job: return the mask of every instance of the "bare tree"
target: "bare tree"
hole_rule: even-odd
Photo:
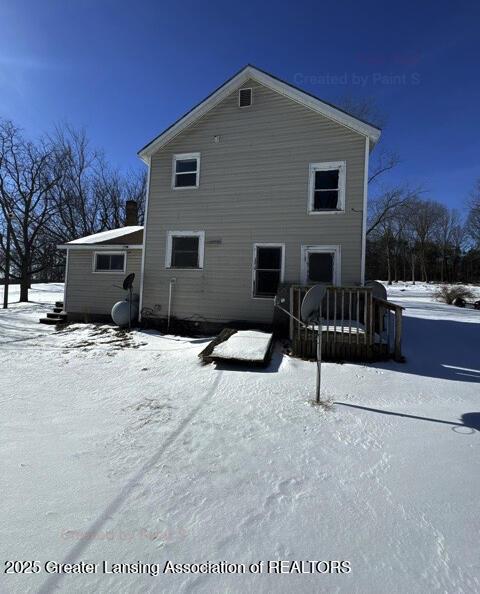
[[[124,198],[136,201],[138,206],[138,210],[139,224],[143,224],[145,215],[146,194],[147,188],[147,171],[142,167],[142,169],[131,170],[124,175]]]
[[[409,202],[408,209],[408,218],[418,252],[421,276],[423,281],[428,282],[429,278],[429,271],[427,265],[427,250],[430,243],[438,232],[438,229],[443,212],[444,206],[432,200],[425,200],[413,199]]]
[[[136,200],[139,206],[140,221],[143,215],[146,187],[146,175],[144,170],[133,170],[124,175],[109,165],[103,152],[92,148],[84,130],[77,130],[67,124],[57,127],[51,139],[56,149],[56,154],[63,172],[62,180],[53,193],[53,201],[55,205],[55,214],[49,226],[51,236],[57,243],[71,240],[83,236],[123,226],[125,218],[125,202],[129,199]]]
[[[379,177],[395,168],[400,162],[400,159],[397,153],[383,150],[378,153],[375,159],[370,165],[369,170],[369,174],[368,183],[371,184],[374,182],[376,182]]]
[[[412,195],[418,194],[420,190],[412,190],[407,187],[382,183],[382,187],[378,188],[378,184],[385,176],[399,165],[401,157],[394,151],[378,148],[369,164],[368,184],[370,194],[375,187],[376,193],[370,197],[368,207],[369,211],[368,216],[369,221],[366,232],[367,236],[375,230],[379,225],[383,225],[384,230],[390,227],[388,220],[393,212],[407,202]],[[385,115],[378,107],[373,97],[362,97],[347,95],[339,100],[339,106],[352,115],[381,128],[386,125],[387,119]]]
[[[403,207],[408,205],[411,201],[419,197],[422,191],[421,188],[397,187],[386,189],[378,196],[371,201],[369,207],[369,212],[367,229],[366,234],[369,235],[381,224],[388,219],[398,217]]]
[[[20,281],[20,301],[28,301],[28,292],[31,276],[39,271],[33,267],[40,234],[45,228],[52,215],[51,194],[63,175],[57,167],[53,146],[43,138],[35,143],[25,139],[21,131],[10,121],[0,121],[0,210],[5,224],[9,212],[13,214],[10,228],[13,247],[11,255],[15,278]],[[5,250],[3,237],[0,243]]]
[[[467,219],[467,229],[470,237],[477,248],[480,248],[480,177],[476,182],[471,194],[469,204],[469,211]]]
[[[90,147],[85,130],[78,131],[68,125],[57,127],[50,139],[55,148],[55,154],[63,173],[61,180],[52,193],[52,201],[55,207],[55,212],[50,224],[50,232],[53,238],[58,241],[66,241],[94,233],[99,229],[97,221],[99,209],[99,203],[93,191],[92,172],[100,157],[98,153]]]
[[[345,94],[336,101],[337,106],[349,114],[373,125],[379,128],[384,128],[387,122],[387,118],[385,114],[378,106],[374,96],[367,96],[363,97],[358,95],[349,94]]]
[[[454,256],[453,250],[454,241],[457,237],[458,230],[461,229],[459,212],[455,210],[449,210],[446,206],[441,206],[439,213],[438,223],[435,229],[435,240],[438,246],[440,253],[440,281],[443,282],[447,280],[448,266],[448,260]]]

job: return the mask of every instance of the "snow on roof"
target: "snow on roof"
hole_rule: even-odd
[[[136,232],[143,230],[143,226],[127,226],[129,227],[124,227],[94,234],[71,241],[65,245],[68,245],[95,244],[130,235]]]

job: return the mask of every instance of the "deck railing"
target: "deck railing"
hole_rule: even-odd
[[[402,330],[402,307],[374,296],[372,288],[366,287],[332,287],[327,288],[322,307],[322,355],[325,359],[338,360],[371,360],[393,358],[398,361],[402,360],[401,344]],[[294,355],[304,358],[316,358],[316,346],[317,326],[311,325],[306,328],[290,317],[290,337]],[[294,285],[290,287],[290,311],[295,317],[300,318],[300,309],[302,300],[309,287]]]

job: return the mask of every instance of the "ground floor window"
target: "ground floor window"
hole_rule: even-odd
[[[126,260],[126,256],[124,252],[94,252],[93,268],[94,272],[98,272],[121,273],[125,272],[126,266],[125,267]]]
[[[203,268],[204,251],[204,239],[205,235],[203,231],[172,231],[168,233],[166,255],[166,268],[194,269],[199,269]]]
[[[313,284],[317,283],[331,285],[340,285],[340,246],[302,246],[302,282],[306,284]]]
[[[284,244],[254,244],[253,263],[253,297],[264,298],[274,298],[277,292],[279,283],[283,281],[284,271]]]

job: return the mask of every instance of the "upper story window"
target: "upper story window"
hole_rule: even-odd
[[[174,189],[189,188],[197,188],[199,185],[200,161],[200,153],[189,153],[185,154],[178,154],[173,156],[172,186]]]
[[[239,106],[240,107],[246,107],[251,106],[252,102],[253,94],[253,92],[251,88],[243,88],[239,90],[238,98]]]
[[[166,263],[166,268],[195,269],[199,269],[203,268],[204,252],[204,247],[205,233],[202,231],[170,231],[167,236]]]
[[[254,244],[253,267],[253,297],[262,298],[273,298],[277,293],[279,283],[283,281],[284,271],[284,244]]]
[[[313,214],[343,212],[345,209],[345,192],[346,164],[344,160],[338,162],[316,163],[309,164],[309,195],[308,210],[309,214]]]
[[[124,273],[126,268],[125,266],[126,260],[125,252],[94,252],[93,272],[116,273]]]

